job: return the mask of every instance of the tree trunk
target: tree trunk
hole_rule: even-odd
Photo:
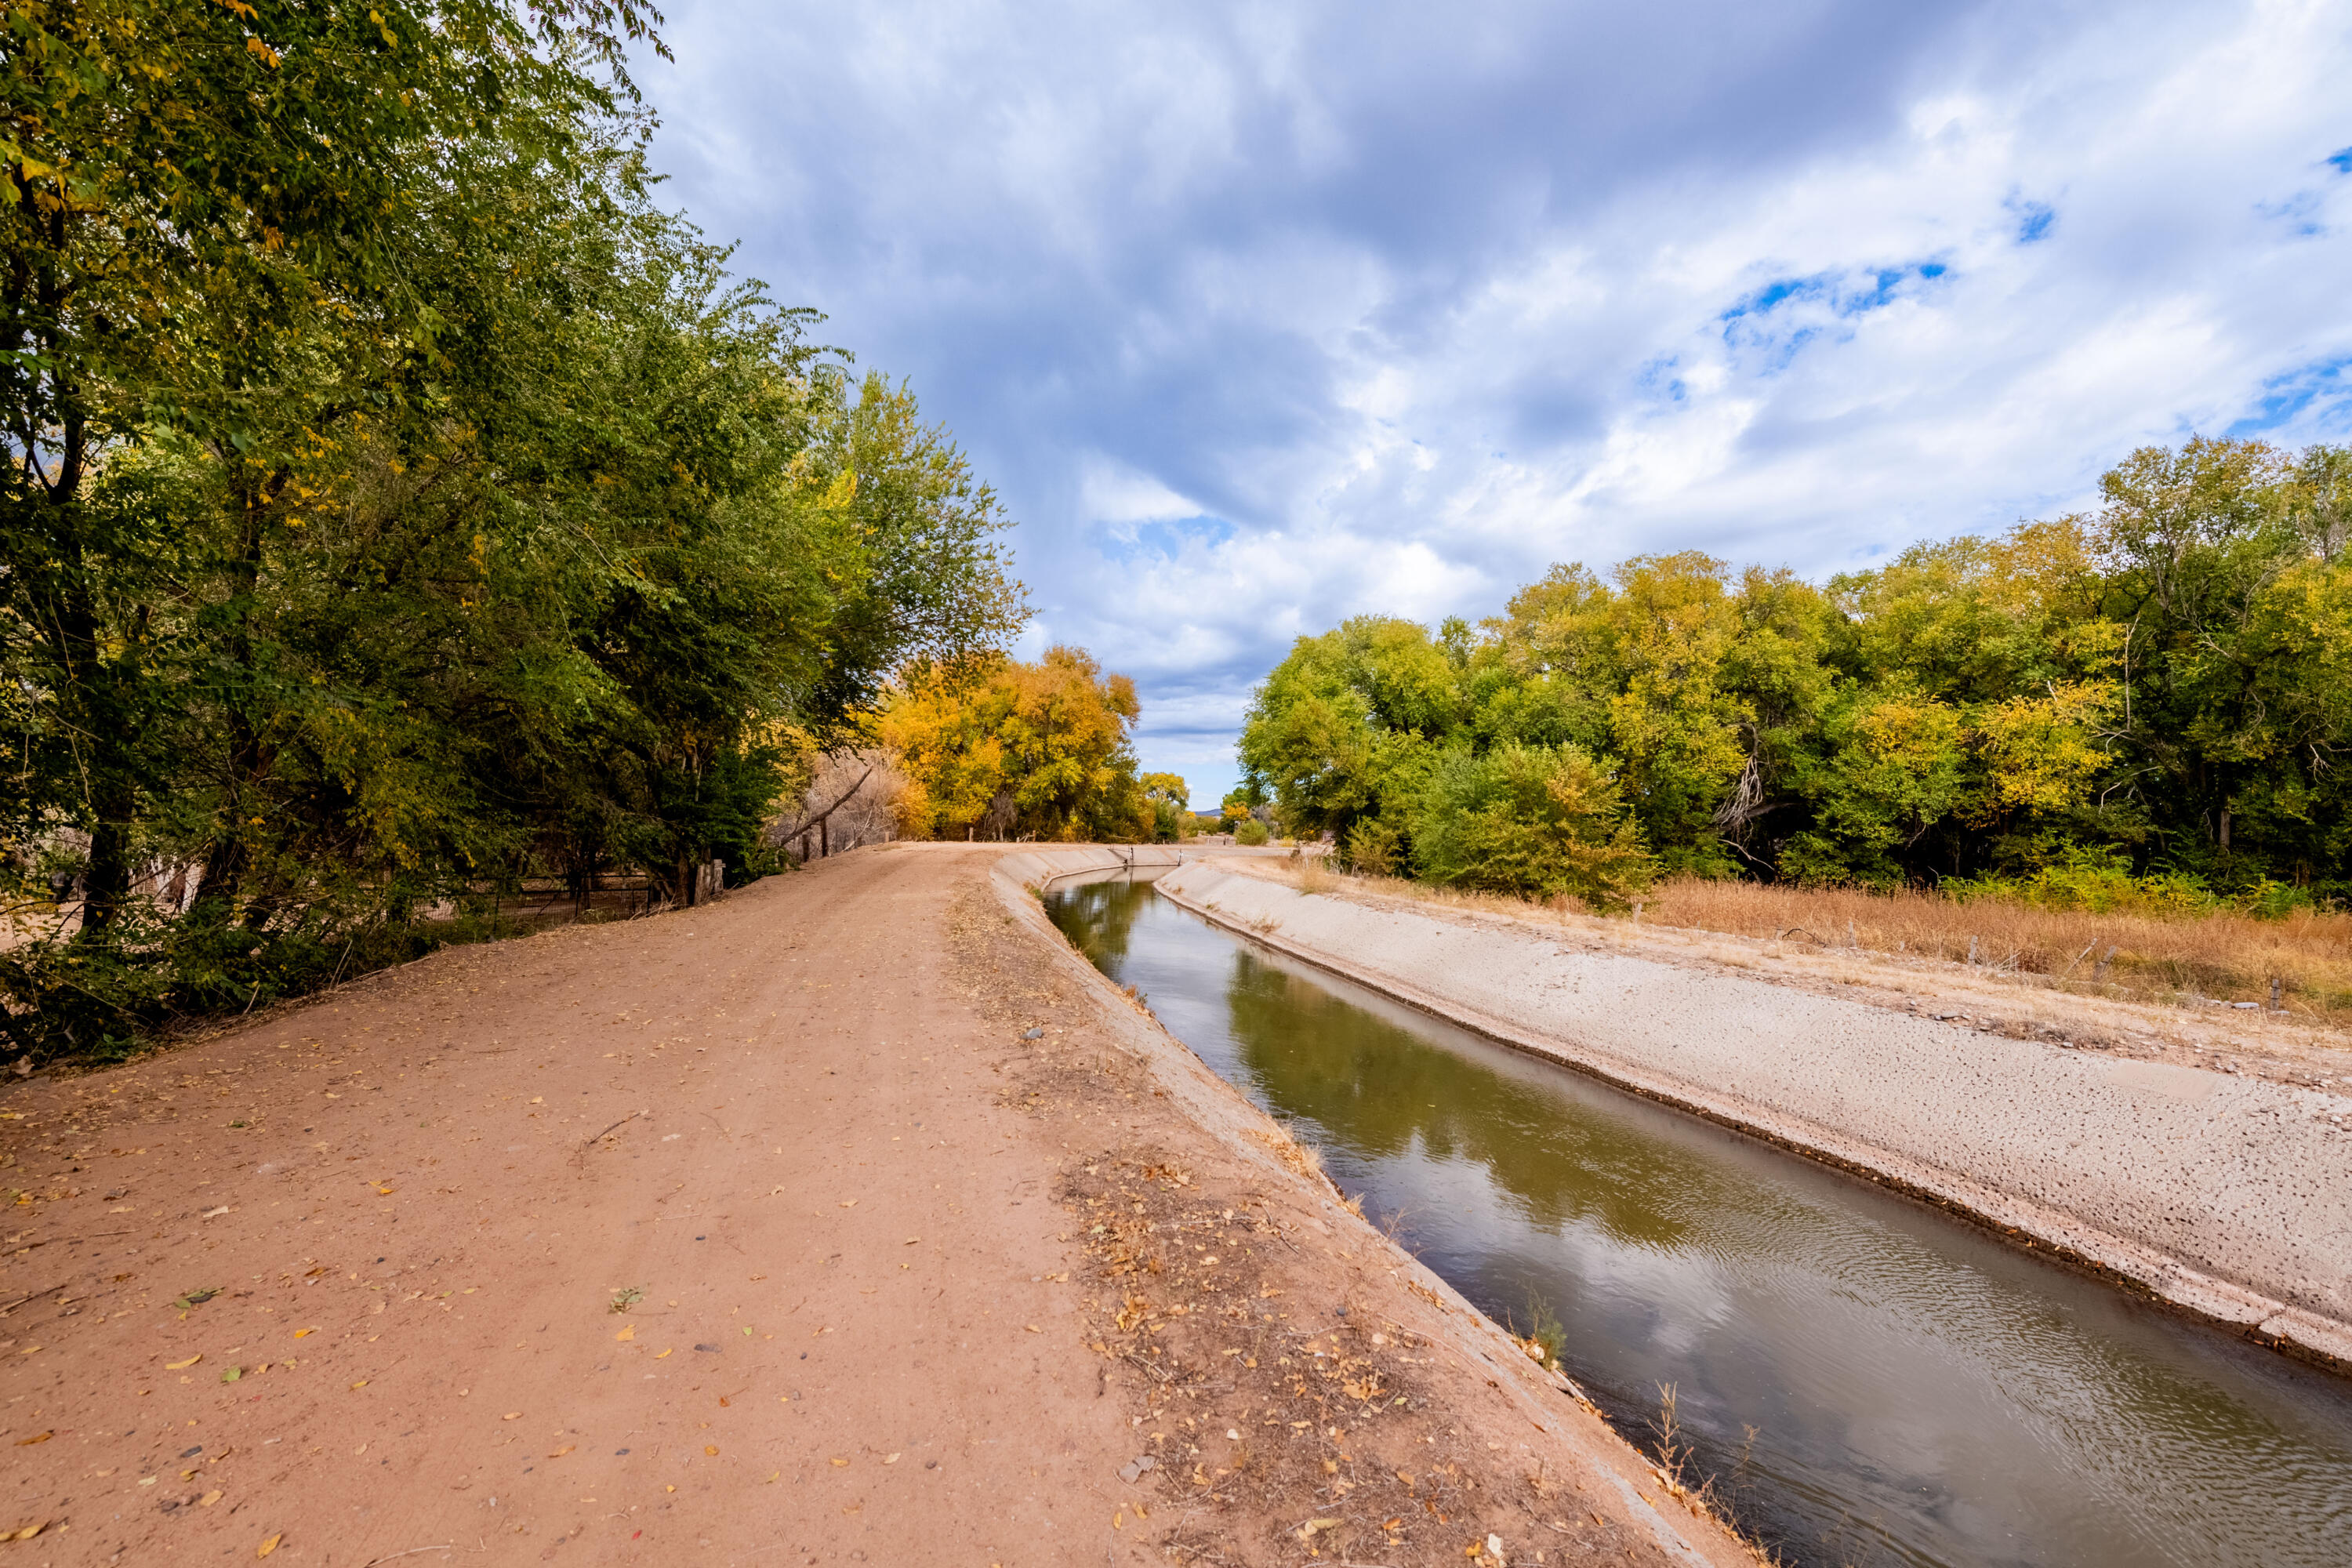
[[[204,886],[207,899],[216,896],[233,903],[253,863],[248,837],[251,787],[265,776],[271,763],[269,750],[256,726],[249,690],[231,689],[220,693],[227,717],[230,746],[226,761],[226,825],[208,855]],[[285,485],[289,472],[282,468],[264,483],[240,488],[236,552],[226,563],[231,616],[226,661],[233,679],[251,673],[256,664],[252,611],[262,567],[262,536],[267,512]],[[255,909],[248,907],[247,925],[258,930]]]
[[[64,388],[56,472],[45,482],[42,500],[60,558],[52,606],[51,649],[60,684],[57,696],[88,746],[83,811],[91,846],[83,877],[82,933],[94,937],[113,924],[129,894],[131,880],[131,841],[136,795],[127,742],[132,726],[122,689],[124,674],[104,653],[104,632],[90,580],[79,492],[87,469],[87,430],[84,417],[73,405],[75,389]]]

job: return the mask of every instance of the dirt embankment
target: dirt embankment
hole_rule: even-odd
[[[2105,1270],[2158,1297],[2304,1354],[2352,1362],[2352,1100],[2333,1075],[2224,1073],[2120,1047],[2085,1050],[2078,1032],[2043,1019],[2008,1028],[1974,996],[1967,1011],[1898,983],[1918,970],[1832,976],[1813,961],[1781,976],[1719,940],[1682,945],[1468,910],[1303,890],[1276,868],[1212,860],[1161,878],[1160,890],[1220,923],[1500,1039],[1895,1184]]]
[[[1738,1563],[1746,1554],[1486,1323],[1342,1207],[1288,1143],[1058,942],[990,847],[863,850],[690,911],[445,953],[224,1037],[111,1070],[0,1090],[0,1178],[12,1203],[0,1296],[7,1467],[0,1518],[27,1563],[162,1563],[249,1554],[355,1568],[385,1561],[1051,1563],[1276,1561]]]

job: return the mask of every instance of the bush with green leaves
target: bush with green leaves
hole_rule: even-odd
[[[1429,777],[1415,826],[1413,854],[1417,874],[1430,882],[1546,899],[1565,895],[1599,908],[1619,908],[1650,886],[1655,869],[1614,783],[1591,758],[1574,747],[1532,747],[1513,742],[1477,755],[1462,747],[1444,752]]]

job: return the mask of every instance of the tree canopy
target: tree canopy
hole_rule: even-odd
[[[1155,837],[1165,802],[1150,795],[1139,776],[1130,742],[1139,708],[1133,684],[1125,675],[1105,674],[1085,650],[1055,646],[1034,665],[999,657],[969,661],[925,660],[908,668],[883,710],[876,731],[910,781],[899,802],[903,830],[917,837],[1131,842]],[[1155,774],[1163,791],[1172,778]]]
[[[1816,584],[1691,552],[1635,558],[1601,576],[1579,564],[1559,565],[1477,626],[1361,617],[1298,643],[1255,693],[1239,754],[1295,829],[1332,832],[1357,864],[1463,882],[1622,900],[1651,869],[1883,886],[2035,875],[2059,866],[2188,878],[2217,892],[2341,898],[2352,889],[2352,788],[2338,763],[2351,747],[2352,449],[2320,446],[2294,455],[2257,441],[2193,439],[2177,448],[2141,448],[2105,476],[2096,513],[2021,523],[2002,536],[1916,544],[1883,567]]]
[[[89,1048],[153,1018],[283,994],[415,949],[425,909],[467,902],[532,870],[641,867],[668,897],[690,900],[703,862],[762,865],[761,826],[806,751],[860,734],[908,659],[968,660],[1001,645],[1027,615],[1001,549],[1003,508],[909,392],[812,340],[820,319],[730,275],[728,251],[653,203],[623,51],[655,18],[633,0],[344,5],[34,1],[7,14],[0,146],[0,407],[12,451],[0,503],[0,690],[13,776],[0,815],[9,900],[4,1026],[28,1050]]]

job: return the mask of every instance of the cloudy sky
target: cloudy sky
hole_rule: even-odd
[[[992,0],[668,0],[672,62],[645,66],[669,195],[786,300],[826,311],[825,338],[912,384],[1011,502],[1020,568],[1040,612],[1026,648],[1075,641],[1139,683],[1145,766],[1183,773],[1205,807],[1233,782],[1232,739],[1249,690],[1291,641],[1357,613],[1486,615],[1549,563],[1695,547],[1822,576],[1930,538],[2082,506],[2102,469],[2136,445],[2230,431],[2299,443],[2352,433],[2352,8],[2319,4],[1651,0],[1646,4],[999,4]]]

